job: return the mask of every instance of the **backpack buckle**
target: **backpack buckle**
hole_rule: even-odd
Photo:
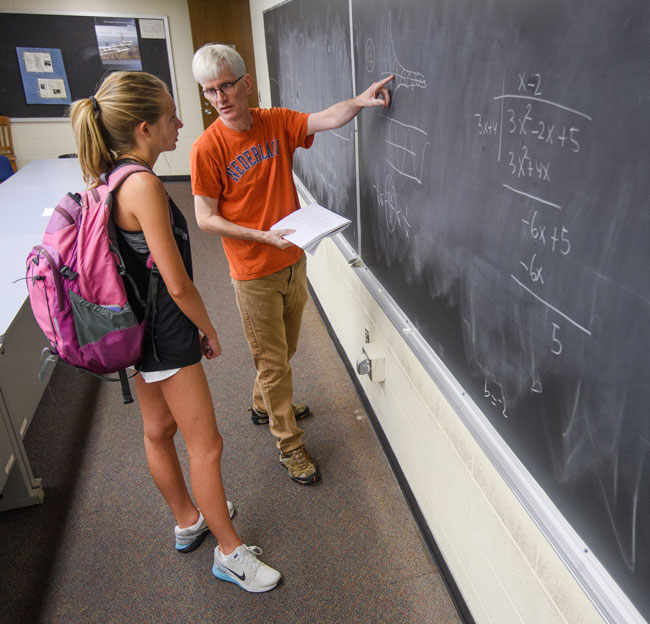
[[[74,280],[78,277],[78,273],[74,272],[71,268],[66,265],[63,265],[60,270],[61,275],[65,277],[70,280]]]

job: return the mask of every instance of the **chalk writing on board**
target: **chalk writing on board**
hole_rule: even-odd
[[[384,72],[385,76],[392,75],[396,76],[390,85],[395,93],[399,88],[404,87],[411,89],[414,88],[426,88],[426,81],[422,73],[405,68],[400,62],[397,54],[395,50],[392,33],[392,17],[389,11],[389,31],[390,53],[390,68],[388,72]]]
[[[330,130],[329,132],[338,138],[345,141],[349,142],[353,139],[352,138],[351,136],[345,136],[340,132],[338,132],[334,130]]]
[[[523,191],[519,189],[514,188],[507,184],[503,184],[503,187],[513,192],[524,196],[539,202],[555,208],[561,210],[562,208],[559,204],[551,202],[535,195]]]
[[[374,43],[371,37],[366,40],[365,52],[366,70],[370,73],[374,71],[376,57]]]
[[[412,125],[406,124],[382,115],[389,121],[388,130],[388,135],[385,141],[389,147],[386,161],[393,170],[403,176],[421,184],[426,151],[430,143],[426,140],[427,134],[424,130]]]
[[[564,285],[554,288],[556,280],[562,280],[573,268],[582,265],[573,245],[575,222],[571,207],[578,205],[571,197],[572,182],[562,179],[568,161],[580,165],[584,143],[591,140],[592,114],[548,97],[555,86],[540,73],[519,72],[516,76],[517,88],[512,92],[505,91],[506,77],[504,73],[501,94],[491,98],[501,109],[476,111],[471,121],[475,132],[494,149],[493,156],[503,176],[495,181],[510,198],[506,204],[518,212],[513,216],[521,223],[518,240],[513,240],[515,262],[509,277],[526,299],[544,312],[530,312],[524,326],[534,335],[539,334],[547,351],[554,358],[580,357],[581,353],[570,353],[574,349],[587,349],[570,334],[577,332],[586,336],[587,340],[600,339],[598,321],[600,310],[593,308],[593,301],[574,300]],[[588,414],[603,413],[606,407],[593,405],[581,378],[577,378],[570,392],[573,407],[566,416],[561,430],[560,451],[554,458],[556,473],[560,480],[571,478],[585,468],[578,468],[590,454],[590,465],[597,465],[596,478],[617,546],[628,568],[634,570],[637,559],[637,538],[638,512],[635,506],[636,495],[624,502],[617,495],[620,460],[615,442],[620,434],[614,433],[612,444],[603,446],[596,441],[594,425],[588,418]],[[529,391],[537,395],[545,395],[545,384],[553,381],[553,369],[540,363],[532,348],[527,372]],[[507,419],[505,394],[500,376],[486,369],[483,397]],[[632,491],[639,492],[644,464],[650,443],[644,443],[624,459],[639,466],[637,482],[632,485]],[[605,419],[612,432],[620,431],[623,413],[620,407]],[[514,394],[509,400],[516,402],[520,397]],[[580,180],[574,182],[577,193]],[[603,277],[596,273],[594,279],[599,280]]]
[[[508,418],[508,415],[506,411],[506,403],[501,386],[495,382],[490,382],[486,375],[485,379],[483,396],[495,407],[499,407],[504,418]]]
[[[406,182],[422,184],[428,148],[430,144],[427,131],[413,124],[396,119],[392,113],[380,113],[379,116],[386,121],[384,142],[386,146],[385,154],[385,163]],[[389,237],[400,235],[402,239],[410,239],[412,225],[408,216],[408,205],[401,205],[392,175],[387,174],[383,184],[373,184],[377,205],[387,224],[386,232]],[[400,88],[426,90],[426,78],[421,72],[408,69],[400,62],[392,34],[392,16],[389,11],[387,51],[381,62],[387,65],[386,70],[380,72],[383,76],[394,75],[391,85],[393,99]],[[374,39],[368,37],[365,46],[366,71],[372,72],[377,63]],[[398,255],[403,254],[404,250],[392,249]]]
[[[376,185],[372,185],[376,192],[377,202],[381,211],[383,210],[386,221],[388,225],[388,233],[393,234],[397,228],[403,234],[405,238],[409,238],[409,234],[411,226],[408,220],[408,206],[403,209],[398,208],[397,196],[392,175],[387,175],[383,193]]]
[[[543,76],[539,73],[518,72],[515,93],[505,93],[506,76],[504,72],[501,94],[492,99],[500,103],[499,120],[496,115],[479,112],[473,115],[478,135],[499,140],[495,159],[505,165],[506,181],[501,182],[502,188],[521,199],[521,207],[529,212],[521,216],[523,249],[519,264],[520,270],[511,273],[511,279],[536,302],[558,315],[555,320],[549,319],[552,329],[549,350],[558,357],[563,351],[561,336],[564,321],[591,336],[591,331],[585,324],[564,312],[558,304],[552,303],[553,283],[546,270],[546,262],[552,255],[568,256],[571,252],[571,239],[569,227],[560,220],[566,218],[562,206],[552,199],[553,189],[552,178],[553,150],[568,151],[576,155],[581,151],[581,135],[589,130],[590,115],[557,101],[541,97]],[[536,379],[530,390],[542,392],[541,381]],[[541,145],[544,149],[544,156],[538,156],[537,152]],[[505,143],[514,143],[512,150],[505,147]]]

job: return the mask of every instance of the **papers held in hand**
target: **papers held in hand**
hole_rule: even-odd
[[[346,228],[352,221],[317,204],[313,203],[305,206],[295,211],[272,226],[270,230],[281,229],[294,229],[294,233],[286,235],[283,238],[300,247],[309,253],[313,254],[322,239],[337,233]]]

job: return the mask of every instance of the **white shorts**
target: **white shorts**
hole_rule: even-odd
[[[142,372],[139,372],[146,383],[152,383],[161,381],[169,378],[182,369],[178,368],[160,371]]]

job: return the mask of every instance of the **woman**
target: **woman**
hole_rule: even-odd
[[[123,163],[138,163],[149,169],[129,175],[116,192],[112,213],[129,273],[133,276],[140,292],[147,292],[150,276],[146,263],[150,253],[163,280],[159,287],[155,328],[146,339],[142,369],[134,379],[143,417],[145,450],[151,475],[176,519],[176,547],[181,553],[195,550],[210,529],[218,541],[214,554],[213,574],[221,579],[233,582],[249,592],[265,592],[276,586],[281,574],[256,558],[262,551],[257,547],[247,547],[237,535],[230,520],[233,509],[225,496],[220,469],[223,441],[217,427],[209,388],[200,360],[203,355],[210,360],[220,355],[221,349],[217,334],[198,291],[191,280],[192,267],[186,221],[166,193],[162,183],[151,170],[160,154],[175,149],[181,122],[176,115],[174,102],[162,80],[143,72],[115,72],[106,78],[95,95],[72,103],[71,118],[84,178],[89,185],[98,185],[101,177]],[[174,442],[177,429],[181,431],[188,449],[192,488],[198,507],[192,502],[185,483]]]

